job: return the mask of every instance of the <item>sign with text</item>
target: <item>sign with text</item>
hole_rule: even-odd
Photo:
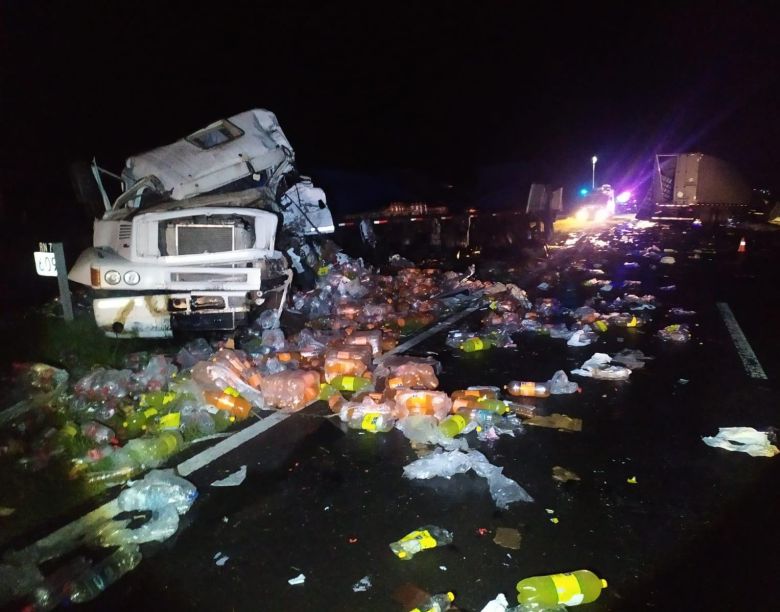
[[[57,271],[55,254],[52,252],[45,252],[39,251],[34,253],[34,259],[37,273],[41,276],[48,276],[57,277]]]

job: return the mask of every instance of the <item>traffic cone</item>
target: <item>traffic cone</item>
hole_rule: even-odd
[[[737,252],[738,253],[746,253],[746,240],[743,236],[740,240],[739,246]]]

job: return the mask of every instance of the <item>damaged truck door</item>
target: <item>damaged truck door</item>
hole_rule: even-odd
[[[282,307],[294,274],[287,257],[294,257],[297,265],[313,265],[318,256],[318,237],[335,231],[324,193],[296,171],[293,151],[273,113],[258,108],[217,122],[177,142],[128,159],[121,175],[123,192],[94,225],[93,246],[82,253],[68,275],[72,281],[91,287],[96,322],[107,334],[122,337],[167,337],[179,330],[230,330],[247,323],[257,310]]]

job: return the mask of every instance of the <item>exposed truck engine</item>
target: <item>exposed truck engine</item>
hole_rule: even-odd
[[[69,279],[94,290],[93,306],[96,322],[107,334],[122,337],[166,337],[178,330],[231,330],[247,322],[254,311],[283,305],[295,271],[300,273],[317,260],[317,238],[335,230],[324,192],[297,171],[293,150],[272,112],[257,108],[214,123],[176,142],[127,159],[120,177],[92,164],[92,172],[105,212],[94,221],[93,246],[82,253],[69,273]],[[120,181],[122,194],[111,203],[102,179],[109,176]]]

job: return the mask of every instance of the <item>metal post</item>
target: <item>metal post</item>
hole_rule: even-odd
[[[61,302],[65,321],[70,322],[74,320],[74,316],[70,290],[69,287],[63,245],[62,243],[52,243],[52,250],[55,256],[55,262]]]

